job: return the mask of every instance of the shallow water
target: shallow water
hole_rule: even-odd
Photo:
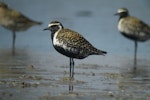
[[[150,21],[149,16],[150,16],[149,9],[149,0],[142,1],[140,0],[123,0],[125,1],[115,0],[113,3],[109,1],[103,0],[93,0],[95,1],[87,0],[75,0],[77,1],[69,0],[57,0],[53,1],[47,0],[42,1],[40,0],[33,0],[29,2],[24,0],[14,0],[12,1],[8,0],[4,0],[10,7],[18,10],[24,14],[32,19],[44,22],[42,26],[36,26],[32,28],[25,32],[20,32],[17,34],[16,45],[16,55],[14,56],[11,55],[11,32],[0,27],[0,93],[0,100],[29,100],[27,99],[36,100],[67,100],[65,99],[74,100],[143,100],[150,100],[150,52],[150,41],[143,43],[139,43],[138,52],[138,67],[136,72],[132,72],[133,60],[133,51],[134,45],[132,42],[120,35],[117,29],[117,25],[118,17],[114,16],[118,8],[122,7],[126,7],[130,10],[131,14],[137,16],[142,19],[149,24]],[[75,79],[70,82],[68,77],[69,75],[69,59],[61,55],[55,51],[51,43],[50,36],[50,32],[46,31],[42,31],[47,25],[51,20],[58,20],[62,22],[64,26],[72,29],[77,31],[81,34],[96,47],[106,51],[109,53],[105,56],[91,56],[85,59],[81,60],[75,60]],[[69,92],[69,88],[73,90]]]

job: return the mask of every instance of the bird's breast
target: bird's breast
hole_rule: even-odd
[[[52,35],[52,40],[53,38],[52,42],[53,40],[53,45],[58,45],[62,44],[57,36],[58,36],[59,31],[58,31],[53,34],[55,35]]]
[[[54,33],[53,38],[53,42],[54,48],[56,46],[61,48],[65,50],[66,48],[66,50],[69,49],[71,49],[66,45],[68,44],[64,42],[62,37],[58,37],[59,31],[58,31]]]
[[[122,24],[124,24],[123,21],[125,20],[121,19],[120,19],[118,23],[118,29],[121,33],[122,32],[125,30],[125,25]]]
[[[120,19],[118,23],[118,29],[122,34],[131,35],[136,34],[134,32],[134,28],[132,27],[131,26],[126,20],[127,19]]]

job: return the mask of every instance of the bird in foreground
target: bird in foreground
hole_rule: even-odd
[[[133,40],[135,45],[134,56],[134,70],[136,70],[137,62],[137,53],[138,41],[140,42],[144,42],[148,40],[149,38],[150,40],[150,29],[149,25],[146,24],[146,23],[139,19],[135,17],[132,16],[131,17],[127,8],[120,8],[119,10],[118,8],[118,12],[114,15],[119,15],[120,19],[119,17],[118,28],[118,29],[122,35],[126,37],[131,40]]]
[[[5,2],[0,2],[0,25],[9,30],[12,31],[12,54],[15,55],[15,44],[16,32],[20,31],[24,31],[31,27],[32,26],[36,25],[40,25],[43,23],[35,21],[34,21],[30,19],[21,13],[8,7],[7,4],[3,3]]]
[[[45,30],[49,30],[51,31],[51,35],[52,43],[54,47],[56,50],[57,51],[62,54],[70,58],[70,78],[73,78],[74,76],[74,58],[78,59],[82,59],[88,57],[90,55],[105,55],[107,52],[100,50],[99,50],[92,46],[92,44],[91,44],[81,35],[79,33],[69,29],[63,27],[63,26],[60,22],[56,21],[52,21],[48,26],[48,28],[43,29]]]

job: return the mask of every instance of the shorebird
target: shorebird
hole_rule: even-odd
[[[51,31],[51,35],[52,43],[54,47],[56,50],[57,51],[62,54],[70,58],[70,78],[73,78],[74,76],[74,58],[78,59],[82,59],[88,57],[90,55],[105,55],[107,52],[100,50],[99,50],[92,46],[92,44],[91,44],[81,35],[77,32],[70,29],[64,28],[62,24],[60,22],[56,21],[52,21],[48,26],[48,28],[43,29],[45,30],[49,30]]]
[[[137,53],[138,41],[140,42],[144,42],[150,38],[150,29],[149,25],[144,22],[141,20],[135,17],[132,16],[131,17],[127,8],[120,8],[119,10],[118,8],[118,12],[114,15],[118,15],[120,16],[118,24],[118,29],[122,35],[126,37],[131,40],[133,40],[135,45],[134,54],[134,70],[136,70],[137,62]]]
[[[40,25],[43,23],[35,21],[34,21],[30,19],[21,13],[8,7],[7,4],[3,3],[5,2],[0,2],[0,25],[9,30],[12,31],[12,53],[14,56],[15,52],[15,46],[16,32],[20,31],[24,31],[31,27],[32,26],[36,25]]]

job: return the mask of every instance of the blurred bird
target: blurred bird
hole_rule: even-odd
[[[74,58],[78,59],[82,59],[88,57],[90,55],[105,55],[107,52],[100,50],[99,50],[94,47],[82,36],[78,33],[74,31],[63,27],[63,26],[60,22],[56,21],[52,21],[48,26],[49,27],[43,30],[50,30],[51,32],[51,37],[54,48],[60,53],[70,58],[70,77],[73,78],[74,74]]]
[[[118,24],[118,29],[122,34],[124,36],[128,38],[129,39],[133,40],[135,44],[134,57],[134,70],[136,70],[137,62],[137,57],[136,59],[137,51],[138,43],[137,43],[138,41],[143,42],[149,39],[150,37],[150,29],[149,25],[148,25],[141,20],[135,17],[129,15],[128,9],[126,8],[120,8],[119,10],[118,8],[118,12],[114,15],[118,15],[120,16]]]
[[[15,52],[15,44],[16,32],[20,31],[24,31],[31,27],[32,26],[36,25],[40,25],[43,23],[35,21],[34,21],[28,18],[21,13],[10,8],[3,2],[0,2],[0,25],[9,30],[12,31],[12,53],[14,56]]]

